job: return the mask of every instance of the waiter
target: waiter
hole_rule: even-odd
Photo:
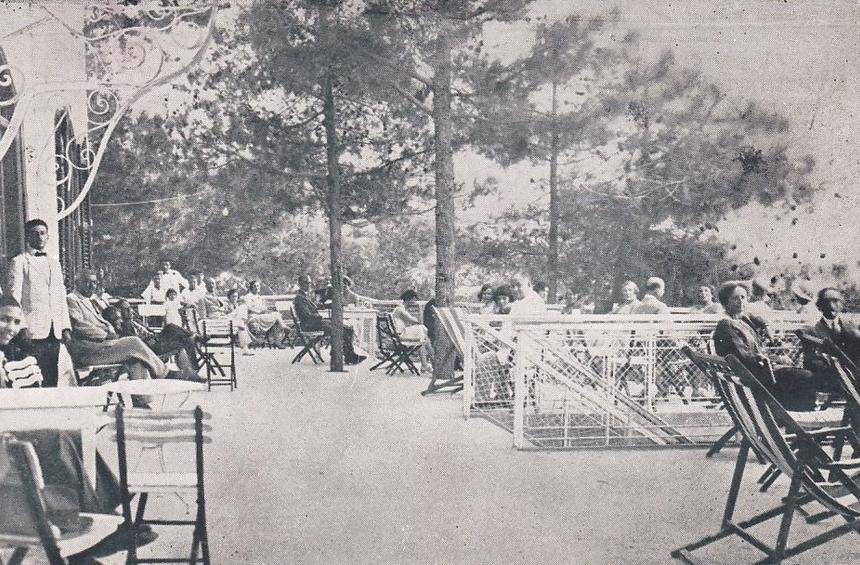
[[[68,311],[62,269],[58,258],[49,256],[46,251],[49,238],[47,222],[40,219],[32,219],[25,223],[26,250],[10,261],[9,270],[8,293],[20,303],[26,320],[29,337],[32,341],[30,352],[35,357],[43,375],[43,387],[56,387],[58,379],[58,359],[61,342],[68,342],[71,338],[71,326]]]

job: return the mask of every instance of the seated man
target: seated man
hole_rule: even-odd
[[[203,295],[202,306],[201,319],[211,319],[224,318],[230,310],[227,301],[221,298],[216,295],[216,281],[211,278],[205,280],[205,287],[206,291]]]
[[[239,290],[234,288],[228,291],[227,296],[227,303],[225,307],[226,312],[226,317],[230,318],[237,333],[238,343],[243,355],[250,356],[254,354],[249,348],[252,338],[248,330],[248,317],[249,317],[247,305],[239,300]]]
[[[199,362],[193,338],[190,333],[180,327],[173,324],[166,324],[157,335],[141,324],[132,319],[125,319],[121,308],[110,306],[104,310],[103,316],[112,326],[118,335],[122,337],[138,337],[158,355],[163,356],[173,355],[177,366],[184,371],[196,373],[199,368]]]
[[[280,346],[286,334],[286,330],[283,325],[280,313],[270,310],[260,294],[261,286],[259,281],[254,280],[249,283],[249,291],[243,298],[248,313],[247,328],[252,335],[259,337],[264,336],[267,343]]]
[[[93,272],[85,270],[80,273],[75,291],[69,294],[67,298],[72,328],[72,340],[67,346],[74,363],[84,365],[123,364],[128,372],[130,379],[163,378],[180,378],[197,381],[201,379],[196,375],[181,371],[169,371],[159,357],[139,337],[120,337],[112,325],[97,312],[90,298],[97,285],[97,278]]]
[[[860,359],[860,328],[854,323],[841,317],[844,308],[843,295],[838,289],[828,287],[820,290],[817,295],[816,306],[821,313],[821,319],[813,326],[805,328],[804,331],[822,339],[828,339],[838,347],[856,364]],[[812,351],[805,347],[803,353],[804,367],[813,373],[825,392],[840,394],[839,377],[831,363],[817,351]]]
[[[330,335],[331,329],[331,321],[323,319],[315,305],[308,296],[310,290],[311,282],[309,275],[302,275],[298,281],[299,289],[293,302],[293,306],[301,328],[306,331],[322,331]],[[345,364],[357,364],[364,360],[367,356],[357,354],[353,345],[354,329],[344,324],[342,338],[343,342],[344,360]]]

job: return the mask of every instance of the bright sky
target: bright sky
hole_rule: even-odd
[[[629,29],[640,32],[643,55],[655,56],[665,49],[672,49],[680,63],[699,69],[735,98],[750,98],[792,120],[792,146],[797,154],[811,154],[817,161],[816,180],[825,185],[811,213],[798,213],[795,225],[792,216],[776,221],[773,211],[750,209],[720,226],[722,236],[738,245],[739,260],[745,262],[757,256],[764,260],[763,270],[775,270],[792,261],[792,253],[798,253],[797,261],[829,266],[835,259],[855,268],[860,257],[860,230],[855,229],[860,195],[856,180],[860,177],[860,158],[856,150],[860,143],[860,73],[856,72],[860,46],[860,3],[852,0],[756,1],[714,2],[710,0],[627,0],[616,2],[581,0],[574,3],[583,15],[598,14],[616,5],[621,9],[620,34]],[[504,187],[501,197],[481,203],[483,213],[495,213],[512,204],[532,202],[537,195],[525,189],[536,172],[526,165],[504,171],[475,155],[462,155],[458,160],[458,180],[468,182],[490,175],[499,177]],[[531,40],[530,25],[493,30],[485,41],[490,50],[506,58],[528,51]],[[569,0],[545,0],[537,4],[534,12],[561,19],[573,11]],[[462,213],[463,221],[479,221],[481,212],[473,210]]]

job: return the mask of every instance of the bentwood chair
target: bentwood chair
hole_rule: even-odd
[[[727,402],[727,408],[743,436],[719,531],[672,552],[672,557],[689,564],[698,564],[691,552],[731,536],[737,536],[757,549],[766,556],[756,563],[780,564],[785,560],[826,543],[847,533],[860,531],[860,484],[857,471],[860,467],[860,459],[836,460],[821,446],[821,439],[855,435],[850,425],[808,431],[795,420],[737,358],[731,355],[724,360],[712,357],[708,361],[720,370],[712,371]],[[790,480],[788,492],[779,505],[741,521],[735,521],[734,515],[746,462],[750,450],[760,454]],[[804,506],[814,501],[826,509],[822,517],[839,516],[845,522],[795,544],[789,544],[791,526],[795,513],[804,514]],[[770,545],[750,530],[775,518],[781,518],[776,542]]]
[[[115,414],[115,438],[117,445],[120,485],[123,498],[122,508],[123,526],[129,533],[128,558],[127,563],[195,563],[200,559],[206,565],[210,564],[205,498],[203,445],[212,442],[207,434],[212,428],[203,421],[212,418],[198,406],[192,411],[167,411],[155,412],[148,410],[128,409],[119,404]],[[193,526],[190,556],[141,558],[137,554],[137,532],[142,524],[157,526]],[[145,513],[149,495],[170,493],[196,496],[196,511],[194,519],[146,519]],[[135,445],[150,452],[155,448],[160,449],[160,470],[152,472],[138,472],[129,468],[129,445]],[[166,470],[164,451],[178,449],[192,453],[170,458],[171,462],[184,462],[193,461],[194,472]],[[135,494],[139,496],[134,517],[130,505]]]
[[[50,521],[48,508],[43,493],[45,486],[39,461],[32,444],[17,440],[9,434],[2,439],[0,447],[0,493],[3,514],[0,518],[0,547],[15,547],[8,564],[22,563],[30,549],[40,547],[50,565],[66,564],[69,556],[83,553],[116,530],[123,518],[114,515],[79,513],[74,528],[70,531],[62,531]]]

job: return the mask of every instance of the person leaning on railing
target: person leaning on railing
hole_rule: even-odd
[[[741,282],[732,281],[723,284],[718,291],[718,297],[728,316],[719,322],[713,334],[714,347],[717,354],[721,356],[734,355],[747,367],[787,410],[809,411],[814,409],[818,387],[811,371],[791,366],[791,360],[784,356],[775,357],[772,361],[768,355],[763,341],[770,336],[765,320],[745,312],[748,296],[746,288]],[[822,388],[829,390],[830,386],[822,385]]]

